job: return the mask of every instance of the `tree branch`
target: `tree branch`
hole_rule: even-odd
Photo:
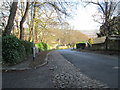
[[[88,4],[85,6],[85,7],[90,4],[94,4],[99,6],[104,14],[105,14],[105,11],[101,4],[99,2],[95,3],[97,2],[91,2],[93,1],[90,2],[88,1],[84,2]]]

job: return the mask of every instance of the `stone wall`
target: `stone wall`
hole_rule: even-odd
[[[109,38],[108,43],[108,50],[120,50],[120,40],[110,40]],[[94,50],[106,50],[106,40],[104,43],[92,44],[92,47],[88,47],[87,49]]]

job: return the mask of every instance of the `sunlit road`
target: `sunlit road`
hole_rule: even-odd
[[[81,72],[92,78],[100,81],[107,84],[109,87],[113,88],[117,88],[118,86],[120,87],[118,84],[118,59],[117,55],[116,57],[104,55],[98,54],[96,54],[84,52],[71,51],[70,49],[65,49],[67,50],[56,50],[59,52],[69,61],[73,64],[78,68],[79,68]]]

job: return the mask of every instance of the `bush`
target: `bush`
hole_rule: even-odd
[[[46,43],[42,43],[44,51],[48,50],[48,45]]]
[[[20,40],[16,37],[12,35],[9,36],[4,36],[2,39],[2,54],[3,60],[2,58],[3,63],[11,64],[15,64],[20,62],[23,61],[25,56],[28,55],[28,52],[31,53],[31,45],[30,47],[31,43],[26,41]]]
[[[38,48],[39,51],[44,51],[44,48],[42,43],[38,43],[34,45]]]
[[[32,43],[27,41],[21,40],[21,41],[25,48],[26,54],[27,55],[31,54],[32,53],[32,49],[33,45]]]
[[[38,43],[34,45],[38,48],[39,51],[45,51],[50,49],[50,46],[48,44],[41,42],[43,43]]]
[[[51,46],[47,44],[47,50],[50,50],[51,48]]]

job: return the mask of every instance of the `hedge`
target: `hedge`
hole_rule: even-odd
[[[31,50],[32,46],[32,43],[27,41],[19,40],[16,36],[10,35],[8,36],[4,36],[2,39],[2,63],[5,64],[3,63],[11,64],[15,64],[20,62],[24,60],[25,56],[31,54],[32,52],[32,48]]]
[[[24,45],[26,53],[26,55],[28,55],[32,53],[32,49],[33,45],[32,42],[28,42],[28,41],[21,40],[23,45]]]

